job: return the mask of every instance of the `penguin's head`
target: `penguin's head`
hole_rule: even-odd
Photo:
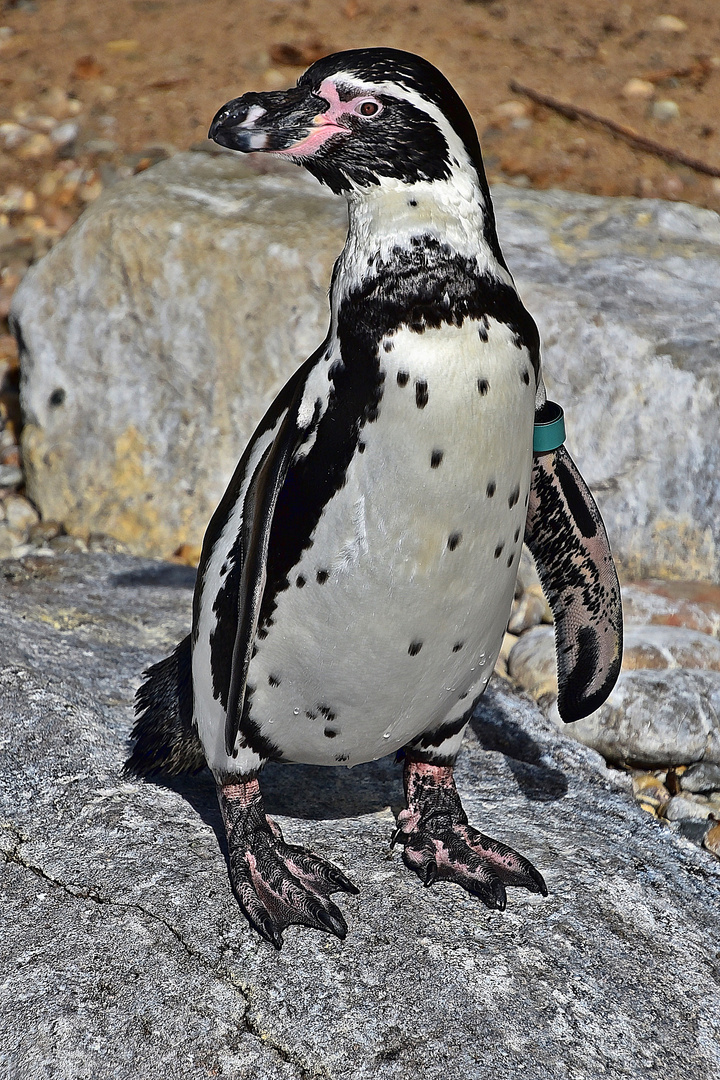
[[[484,187],[484,176],[477,134],[467,109],[446,78],[429,62],[414,54],[387,48],[368,48],[337,53],[318,60],[300,78],[296,86],[288,90],[246,94],[225,104],[216,114],[208,136],[221,145],[244,152],[263,152],[284,156],[302,165],[337,193],[361,192],[386,181],[407,184],[450,180],[454,173],[471,171]]]

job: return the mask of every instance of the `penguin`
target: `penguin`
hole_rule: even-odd
[[[230,884],[251,927],[279,950],[287,927],[299,924],[345,937],[348,925],[331,895],[359,891],[339,868],[286,840],[264,811],[259,776],[267,761],[350,767],[393,753],[402,761],[407,808],[400,812],[392,841],[402,845],[404,863],[426,884],[455,882],[492,909],[504,910],[508,885],[547,895],[543,876],[522,854],[470,826],[452,777],[463,734],[494,668],[510,613],[523,539],[529,545],[555,618],[561,717],[569,723],[600,707],[616,681],[623,651],[620,593],[607,535],[595,502],[565,447],[562,410],[545,397],[537,326],[523,305],[500,247],[477,134],[468,111],[446,77],[420,56],[388,48],[367,48],[336,53],[316,61],[290,90],[243,94],[218,110],[208,136],[224,148],[288,158],[348,201],[348,240],[332,271],[328,336],[283,387],[250,440],[205,535],[194,594],[192,630],[169,657],[149,669],[139,692],[128,776],[173,775],[209,766],[215,779],[228,843]]]

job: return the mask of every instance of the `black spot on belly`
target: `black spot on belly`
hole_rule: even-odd
[[[489,322],[488,324],[487,316],[483,315],[479,321],[478,334],[481,341],[486,342],[488,341]]]
[[[336,715],[332,709],[328,705],[320,703],[316,707],[318,712],[324,716],[326,720],[331,721],[336,719]]]
[[[409,380],[409,373],[404,371],[399,371],[397,374],[396,379],[398,386],[402,388],[406,386]]]
[[[502,552],[505,544],[501,541],[495,549],[494,554],[494,558],[498,560]]]
[[[304,713],[308,719],[313,720],[317,719],[317,712],[308,710]]]
[[[494,496],[496,489],[496,485],[494,481],[490,481],[487,485],[486,490],[486,494],[488,498],[492,498]]]
[[[488,379],[483,378],[477,379],[477,387],[482,397],[483,396],[487,395],[490,387]]]
[[[413,199],[409,199],[411,200],[408,200],[408,206],[412,207],[416,207],[417,205],[417,200]]]
[[[408,650],[409,655],[413,656],[417,655],[420,651],[423,645],[422,641],[415,640],[409,645]]]
[[[383,345],[384,351],[388,353],[393,350],[395,344],[391,341],[385,341]]]
[[[415,390],[416,404],[419,409],[424,409],[428,401],[428,388],[426,380],[416,380],[415,385]]]
[[[268,682],[270,686],[275,687],[279,687],[281,682],[280,678],[274,675],[270,674],[268,677]]]
[[[516,544],[519,538],[520,531],[519,527],[518,527],[515,532],[514,537],[514,541]]]
[[[523,381],[525,385],[529,385],[530,378],[529,376],[529,372],[526,368],[522,375],[522,381]]]
[[[454,532],[449,536],[448,540],[447,545],[450,551],[454,551],[459,545],[462,539],[462,532]]]
[[[463,700],[468,697],[469,691],[464,692],[458,696],[458,700]]]
[[[327,580],[329,576],[329,571],[323,569],[316,572],[316,580],[318,584],[324,584]]]
[[[362,454],[364,453],[366,448],[366,444],[362,441],[358,443],[358,451],[361,455]]]
[[[296,579],[296,587],[300,588],[304,587],[306,583],[306,578],[302,575],[298,575]]]
[[[349,757],[349,755],[345,753],[341,754],[335,755],[336,762],[341,763],[347,761]]]
[[[435,469],[439,467],[444,455],[444,451],[435,449],[431,454],[431,468]]]
[[[516,486],[511,493],[508,499],[508,506],[512,509],[519,499],[519,486]]]
[[[453,646],[452,650],[454,653],[459,651],[463,648],[464,644],[464,642],[456,642]]]
[[[331,739],[336,737],[338,733],[335,729],[329,727],[325,727],[324,732],[325,737]]]
[[[514,556],[514,553],[511,553],[507,560],[507,567],[510,568],[512,564]]]

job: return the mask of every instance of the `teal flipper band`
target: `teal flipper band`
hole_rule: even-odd
[[[566,437],[563,410],[556,402],[546,401],[536,415],[538,418],[534,426],[533,453],[545,453],[559,448],[564,442]]]

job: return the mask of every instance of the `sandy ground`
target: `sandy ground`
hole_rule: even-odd
[[[720,181],[627,147],[603,131],[569,121],[509,91],[511,78],[635,128],[639,132],[720,168],[720,4],[713,0],[636,0],[632,3],[609,3],[602,0],[420,0],[391,4],[367,0],[152,0],[17,0],[5,4],[2,20],[14,33],[0,42],[1,113],[10,119],[22,103],[41,104],[44,93],[60,88],[79,100],[89,112],[84,133],[116,143],[126,154],[160,142],[183,150],[204,137],[212,115],[224,101],[245,91],[289,86],[314,57],[339,49],[384,44],[422,53],[445,72],[469,105],[481,134],[491,180],[510,177],[537,187],[555,186],[607,195],[649,195],[682,199],[720,210]],[[31,181],[44,161],[20,162],[8,153],[0,158],[0,183]],[[631,78],[645,81],[643,86],[627,87]]]

